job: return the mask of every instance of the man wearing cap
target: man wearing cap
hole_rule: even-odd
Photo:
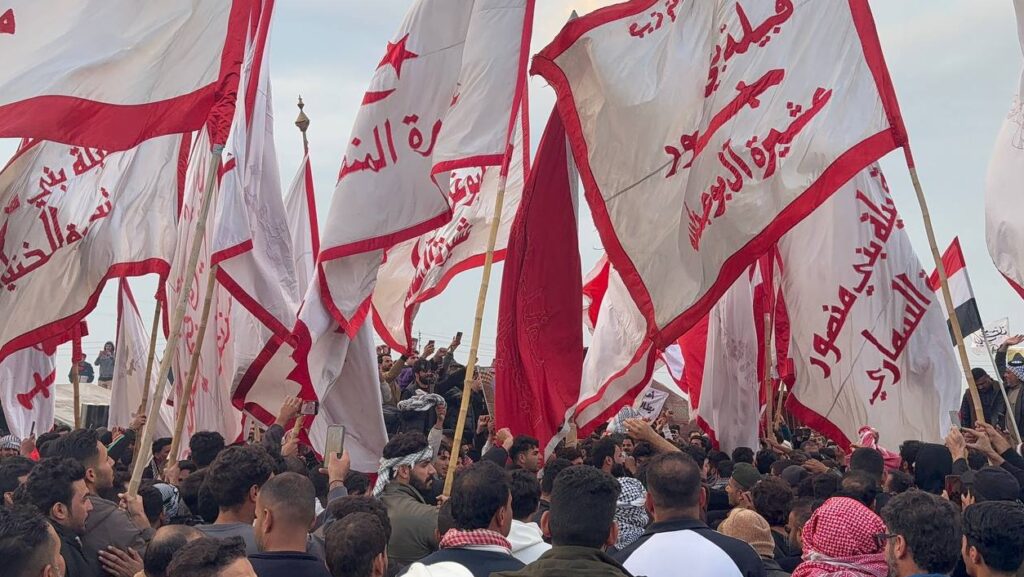
[[[1010,405],[1007,412],[1011,411],[1019,428],[1024,425],[1024,396],[1021,385],[1024,381],[1024,356],[1018,352],[1008,359],[1008,348],[1024,341],[1024,334],[1007,338],[999,347],[995,356],[996,365],[1004,379],[1007,397],[1009,399]],[[1005,418],[1004,428],[1010,429],[1011,425],[1009,418]]]
[[[754,466],[747,463],[737,463],[734,468],[733,473],[726,488],[729,500],[729,504],[733,507],[748,509],[753,510],[754,506],[750,491],[761,480],[761,476],[759,472]]]
[[[973,368],[972,372],[981,402],[985,422],[1000,424],[1005,420],[1006,405],[999,389],[999,383],[989,376],[985,370],[980,368]],[[975,424],[975,416],[972,396],[969,390],[964,393],[960,411],[961,425],[966,428],[973,428]],[[1005,350],[1003,354],[1005,359]]]
[[[386,507],[392,528],[392,532],[388,547],[389,564],[409,565],[433,553],[439,547],[435,530],[437,526],[438,508],[426,502],[424,494],[429,493],[436,473],[432,464],[433,454],[424,435],[416,432],[398,434],[391,438],[384,448],[377,480],[373,493]]]
[[[20,439],[14,435],[7,435],[0,438],[0,459],[16,456],[21,454],[21,439]]]

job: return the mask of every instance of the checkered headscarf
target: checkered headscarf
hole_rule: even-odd
[[[381,458],[377,481],[372,492],[374,497],[379,497],[387,485],[391,482],[393,471],[396,468],[403,465],[414,466],[419,463],[433,459],[433,450],[428,446],[421,451],[404,456],[390,459]]]
[[[7,435],[0,438],[0,449],[9,449],[20,450],[21,440],[17,437],[13,435]]]

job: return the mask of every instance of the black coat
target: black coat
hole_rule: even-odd
[[[84,548],[79,537],[69,530],[51,520],[51,524],[60,538],[61,544],[61,553],[66,565],[66,577],[99,577],[103,574],[100,567],[97,552]]]

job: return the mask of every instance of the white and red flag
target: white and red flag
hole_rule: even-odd
[[[300,168],[292,182],[284,202],[291,237],[293,256],[293,266],[300,299],[307,293],[309,283],[314,274],[319,247],[319,231],[310,158],[308,149],[304,155]]]
[[[94,307],[107,279],[153,273],[166,277],[175,245],[175,224],[180,194],[178,168],[179,154],[187,154],[188,138],[176,135],[151,139],[130,150],[119,152],[36,140],[23,146],[0,174],[0,310],[19,312],[7,315],[0,329],[0,360],[17,350],[63,334],[79,323]]]
[[[9,0],[0,5],[0,49],[4,64],[0,69],[0,137],[27,137],[102,148],[109,151],[127,150],[152,137],[197,131],[212,113],[230,116],[230,110],[213,110],[230,99],[238,82],[237,73],[254,0],[165,0],[158,2],[138,2],[131,0],[60,0],[42,3],[31,0]]]
[[[778,244],[784,267],[781,277],[789,314],[796,379],[786,405],[797,418],[844,446],[857,441],[858,428],[866,425],[877,428],[884,442],[896,443],[907,438],[939,442],[950,429],[949,413],[959,408],[962,378],[949,338],[939,296],[928,287],[927,276],[915,254],[879,168],[875,164],[857,175],[812,215],[795,227]]]
[[[495,202],[501,182],[501,167],[489,166],[453,172],[451,184],[452,220],[441,227],[388,249],[385,259],[378,272],[372,299],[374,322],[378,335],[395,350],[405,353],[411,348],[414,318],[421,304],[443,292],[453,277],[463,271],[483,265],[494,215]],[[512,225],[518,211],[529,166],[529,150],[524,145],[524,135],[528,140],[528,118],[525,105],[517,123],[505,187],[503,208],[499,220],[494,256],[494,262],[503,261]]]
[[[609,277],[611,266],[606,254],[602,256],[583,280],[583,323],[592,334],[596,325],[602,301],[608,289]]]
[[[141,406],[149,353],[149,333],[145,327],[127,279],[123,278],[119,282],[117,328],[114,377],[112,383],[107,428],[119,427],[127,428]],[[155,391],[159,368],[159,359],[155,359],[150,380],[150,402],[160,402],[159,418],[154,438],[172,436],[175,416],[173,408],[166,402],[171,396],[171,387],[165,387],[165,396],[157,401],[151,393]],[[145,407],[147,416],[149,407]]]
[[[555,89],[597,228],[611,261],[645,321],[645,335],[659,349],[667,346],[703,317],[745,269],[863,167],[905,142],[905,134],[867,1],[815,2],[724,0],[684,3],[679,0],[635,0],[602,9],[568,23],[554,41],[534,58],[533,71],[548,80]]]
[[[955,315],[960,325],[961,331],[965,339],[983,329],[983,325],[968,273],[958,237],[956,237],[944,253],[942,259],[954,307]],[[937,269],[928,277],[928,285],[931,290],[939,295],[938,300],[947,318],[951,318],[945,306],[945,302],[941,295],[941,287]],[[956,344],[951,322],[948,320],[951,337]]]
[[[387,49],[364,97],[342,164],[323,237],[318,266],[326,308],[351,338],[365,319],[384,250],[432,230],[451,220],[453,204],[449,171],[503,165],[508,155],[514,123],[520,108],[533,14],[534,0],[416,0]]]
[[[33,432],[37,436],[50,430],[54,423],[56,392],[55,386],[56,376],[56,367],[52,351],[46,352],[40,343],[17,351],[0,361],[0,400],[8,428],[12,434],[20,438],[27,438]]]
[[[1018,89],[995,142],[988,170],[985,195],[986,239],[989,252],[995,266],[1019,295],[1024,299],[1024,223],[1016,216],[1021,197],[1021,183],[1024,178],[1024,73],[1022,73]],[[1024,0],[1014,0],[1019,40],[1024,52]]]

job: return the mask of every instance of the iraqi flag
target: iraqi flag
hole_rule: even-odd
[[[957,319],[961,328],[961,334],[966,336],[971,335],[983,328],[982,322],[968,274],[958,237],[956,237],[943,255],[942,260],[945,269]],[[928,282],[929,287],[936,292],[941,289],[938,276],[938,270],[932,272]],[[939,297],[939,301],[948,320],[949,315],[945,308],[945,300]],[[950,333],[955,347],[956,343],[953,335],[952,326],[950,326]]]

